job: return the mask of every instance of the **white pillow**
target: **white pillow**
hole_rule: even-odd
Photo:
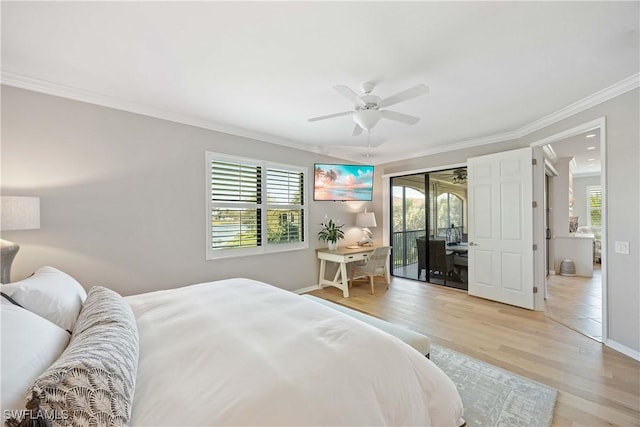
[[[45,266],[40,268],[31,276],[21,281],[3,285],[0,289],[29,311],[47,319],[65,330],[72,331],[87,294],[83,287],[73,278],[67,274],[52,267]]]
[[[3,297],[0,308],[1,326],[1,363],[0,368],[2,375],[0,398],[0,404],[3,416],[6,414],[5,410],[23,410],[26,402],[25,396],[35,380],[56,361],[67,345],[70,337],[69,333],[47,320],[8,302]]]

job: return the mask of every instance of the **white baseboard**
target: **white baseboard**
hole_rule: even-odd
[[[617,342],[610,339],[606,339],[605,345],[638,361],[640,361],[640,352],[627,347]]]
[[[291,291],[297,294],[301,294],[309,292],[315,290],[320,289],[319,285],[315,285],[311,286],[295,290]]]

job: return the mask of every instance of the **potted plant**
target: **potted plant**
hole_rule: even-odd
[[[343,225],[345,224],[339,225],[331,219],[329,219],[324,222],[320,224],[322,228],[318,234],[318,239],[327,243],[329,250],[333,250],[337,249],[338,241],[339,240],[344,238],[344,233],[342,230]]]

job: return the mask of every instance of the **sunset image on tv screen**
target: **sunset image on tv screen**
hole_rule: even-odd
[[[315,164],[314,195],[314,200],[361,201],[372,201],[373,177],[374,167],[369,165],[350,165],[328,164]]]

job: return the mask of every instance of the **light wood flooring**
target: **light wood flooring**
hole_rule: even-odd
[[[581,277],[577,276],[573,277],[557,275],[549,275],[547,281],[547,295],[545,312],[547,316],[570,328],[582,333],[597,340],[602,342],[602,289],[600,264],[595,264],[593,278]]]
[[[434,342],[557,389],[560,393],[554,411],[553,426],[640,426],[640,363],[547,317],[544,313],[526,310],[470,296],[464,291],[394,277],[388,290],[381,281],[377,283],[375,295],[371,295],[369,285],[365,282],[353,285],[350,298],[343,298],[341,290],[331,287],[309,292],[315,295],[399,324],[428,335]]]

